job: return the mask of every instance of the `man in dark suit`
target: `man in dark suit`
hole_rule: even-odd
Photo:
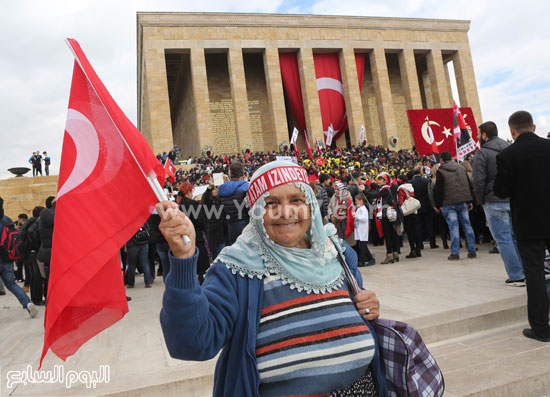
[[[544,262],[546,246],[550,245],[550,141],[534,134],[535,126],[531,115],[525,111],[517,111],[511,115],[508,121],[512,137],[515,143],[500,152],[497,158],[497,173],[494,185],[494,193],[501,198],[510,197],[512,223],[524,269],[527,287],[528,305],[528,318],[531,328],[524,329],[523,333],[526,337],[550,343],[549,306],[549,299],[545,286]]]
[[[416,199],[420,201],[421,207],[418,211],[418,220],[416,224],[417,234],[423,238],[427,235],[429,239],[431,248],[439,248],[436,243],[435,236],[433,229],[434,213],[434,206],[433,197],[431,189],[431,180],[421,176],[422,165],[416,165],[413,171],[414,176],[410,181],[410,182],[414,189]]]

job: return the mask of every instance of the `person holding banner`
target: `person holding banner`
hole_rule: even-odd
[[[308,183],[306,170],[290,162],[275,161],[260,167],[252,177],[248,194],[251,218],[243,233],[232,246],[224,248],[208,272],[204,284],[200,286],[195,276],[197,254],[194,246],[195,232],[192,223],[167,200],[157,205],[157,210],[164,215],[160,227],[171,247],[172,268],[167,278],[160,319],[168,351],[172,357],[185,360],[207,360],[219,355],[214,378],[213,396],[298,395],[338,395],[387,396],[387,387],[374,330],[369,322],[379,317],[379,303],[375,292],[362,290],[352,298],[335,250],[342,250],[356,280],[362,286],[362,279],[357,267],[357,256],[351,247],[335,236],[334,225],[323,226],[318,204]],[[192,244],[184,244],[182,234],[189,236]]]

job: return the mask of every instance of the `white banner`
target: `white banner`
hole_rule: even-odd
[[[294,128],[292,136],[290,143],[294,145],[296,144],[296,142],[299,132],[296,128]]]
[[[329,147],[331,146],[334,133],[333,129],[331,124],[328,128],[326,143],[326,146]]]
[[[361,125],[359,136],[359,146],[362,146],[364,141],[366,140],[365,135],[365,129],[363,125]]]
[[[288,161],[292,162],[296,164],[298,164],[296,157],[292,156],[276,156],[276,161]]]

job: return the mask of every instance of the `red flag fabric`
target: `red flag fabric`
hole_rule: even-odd
[[[329,130],[330,125],[334,131],[333,140],[337,139],[344,133],[347,128],[347,121],[345,120],[346,110],[345,106],[343,85],[340,71],[339,58],[338,53],[313,53],[318,93],[325,140]]]
[[[224,159],[226,163],[230,166],[231,165],[229,160],[227,156],[227,154],[225,154]]]
[[[304,135],[306,146],[308,157],[311,161],[313,158],[313,153],[310,145],[308,136],[307,131],[304,131]]]
[[[319,157],[315,159],[314,163],[319,166],[325,166],[326,162],[326,159],[323,157]]]
[[[248,151],[247,154],[244,159],[246,161],[250,158],[251,152],[252,151]]]
[[[68,43],[76,58],[74,68],[62,152],[59,177],[47,304],[44,322],[45,329],[44,342],[40,365],[49,348],[63,360],[74,353],[88,340],[123,317],[128,311],[118,251],[144,223],[158,201],[145,176],[150,175],[162,181],[164,176],[162,166],[153,153],[144,138],[117,105],[93,69],[76,40],[68,39]]]
[[[169,158],[167,158],[166,161],[164,168],[165,174],[169,176],[169,180],[173,183],[175,183],[176,179],[175,176],[176,168],[171,162]]]
[[[431,109],[407,110],[408,119],[418,153],[421,155],[431,155],[433,152],[432,144],[435,143],[439,153],[446,151],[450,152],[455,159],[457,155],[454,131],[453,108],[444,108],[442,109]],[[478,133],[475,120],[470,107],[458,108],[464,116],[463,120],[474,141],[476,141]],[[434,137],[433,141],[430,137],[430,128]]]
[[[348,128],[348,122],[346,112],[343,87],[340,68],[339,55],[336,53],[314,53],[314,61],[317,84],[325,141],[329,135],[329,126],[333,131],[332,141],[338,139]],[[365,54],[361,53],[356,53],[355,59],[359,89],[361,92],[364,75]]]
[[[432,155],[433,154],[439,154],[440,152],[436,143],[431,125],[430,126],[430,121],[428,115],[425,120],[428,132],[428,136],[431,142]]]
[[[452,130],[453,124],[452,113],[452,109],[448,108],[446,109],[432,109],[408,110],[407,113],[417,152],[421,155],[432,155],[432,153],[439,153],[447,151],[456,156],[456,148],[454,142]],[[433,136],[433,139],[430,135],[430,129]],[[434,152],[434,146],[438,150]]]
[[[353,203],[351,199],[348,199],[347,206],[347,220],[346,225],[345,238],[346,238],[354,231],[355,223],[355,219],[352,214],[353,212]]]
[[[297,59],[297,55],[294,51],[287,53],[279,53],[279,59],[280,63],[282,80],[285,91],[288,98],[292,113],[300,131],[301,132],[305,131],[306,127],[305,114],[300,79]]]

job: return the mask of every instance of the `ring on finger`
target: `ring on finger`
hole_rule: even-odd
[[[370,309],[369,308],[365,308],[364,313],[365,315],[369,315],[370,313]]]

